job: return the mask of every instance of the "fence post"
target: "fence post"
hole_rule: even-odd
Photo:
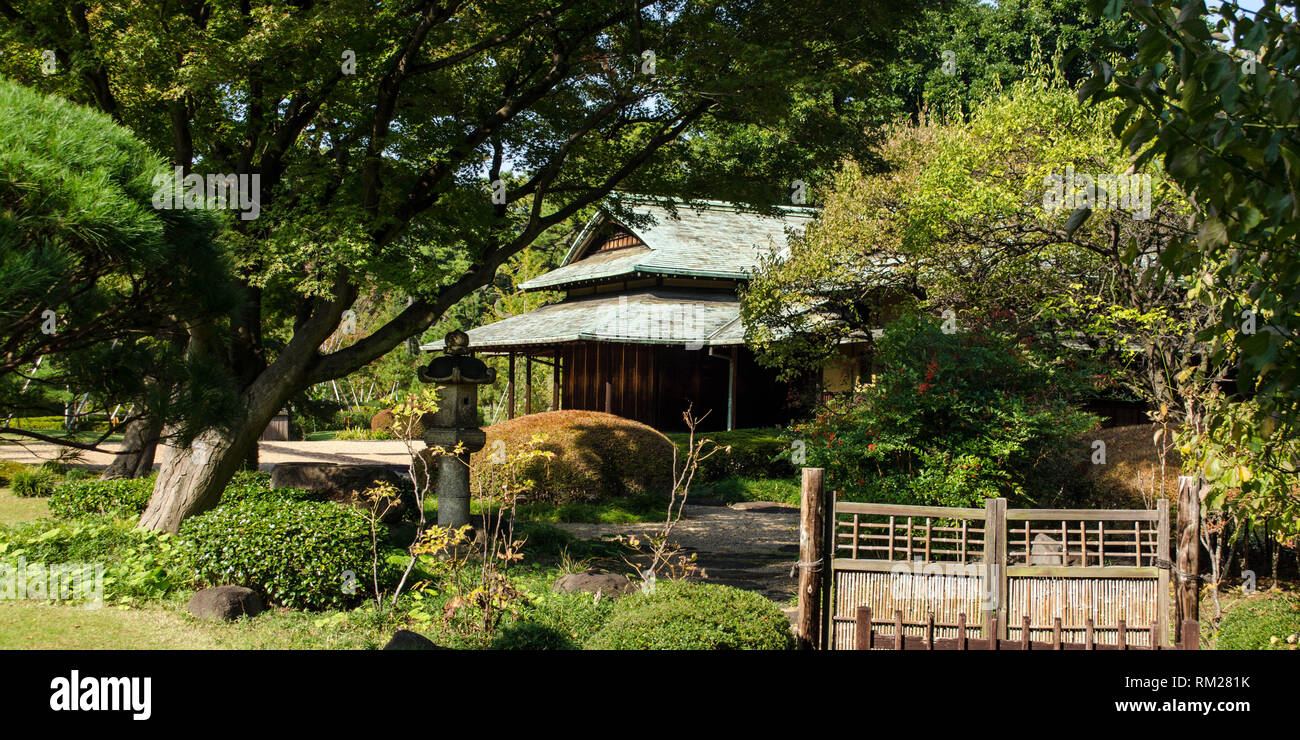
[[[822,562],[826,554],[823,538],[826,522],[824,476],[824,468],[802,468],[801,507],[799,543],[798,612],[796,630],[799,648],[803,650],[819,649],[829,637],[822,635],[822,619],[823,589],[828,588],[823,576],[829,569],[829,563]]]
[[[1181,622],[1181,633],[1178,648],[1182,650],[1199,650],[1200,635],[1199,624],[1197,620],[1188,619]]]
[[[985,533],[985,576],[984,581],[985,599],[983,604],[985,637],[993,639],[1006,638],[1006,590],[1007,586],[1006,567],[1007,557],[1006,508],[1006,498],[986,498]]]
[[[1199,477],[1179,476],[1177,523],[1177,541],[1176,572],[1178,576],[1175,588],[1175,623],[1182,625],[1185,620],[1199,620],[1199,554],[1200,492]]]
[[[1163,566],[1163,562],[1170,558],[1170,538],[1169,499],[1161,498],[1157,503],[1157,565],[1160,569],[1158,577],[1157,620],[1158,635],[1153,635],[1151,642],[1152,648],[1170,645],[1169,613],[1170,583],[1169,577],[1171,570]]]

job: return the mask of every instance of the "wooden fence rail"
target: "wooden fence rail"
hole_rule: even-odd
[[[1051,641],[1031,641],[1030,617],[1024,616],[1019,639],[973,637],[967,632],[965,612],[958,615],[956,636],[948,638],[936,637],[933,617],[922,623],[904,621],[902,610],[896,610],[892,622],[874,622],[871,607],[861,606],[856,609],[854,650],[1082,650],[1198,650],[1200,638],[1198,621],[1189,619],[1182,622],[1179,641],[1173,645],[1162,644],[1159,640],[1148,639],[1147,644],[1130,644],[1128,638],[1130,631],[1142,631],[1154,636],[1159,630],[1157,622],[1141,630],[1128,629],[1125,619],[1118,620],[1118,638],[1115,644],[1100,643],[1095,638],[1095,630],[1091,618],[1086,621],[1085,638],[1083,642],[1064,641],[1061,618],[1055,618]],[[925,628],[922,635],[906,635],[905,628],[918,626]],[[886,634],[876,630],[877,624],[891,627]],[[990,634],[998,634],[996,623]]]
[[[868,607],[878,614],[897,614],[903,640],[997,640],[993,649],[1050,648],[1052,644],[1071,645],[1124,645],[1123,649],[1171,648],[1169,608],[1172,564],[1169,501],[1161,500],[1150,510],[1008,509],[1006,499],[989,499],[984,507],[939,507],[843,502],[826,495],[822,469],[803,469],[798,633],[801,648],[852,649],[857,643],[858,607]],[[1176,618],[1175,624],[1195,623],[1194,606]],[[1180,558],[1187,542],[1195,541],[1180,529]]]

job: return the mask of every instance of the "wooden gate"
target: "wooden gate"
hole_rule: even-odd
[[[1163,499],[1154,510],[1007,509],[1005,499],[989,499],[984,508],[906,506],[833,501],[825,515],[821,557],[801,564],[805,569],[829,562],[818,642],[828,649],[854,649],[859,606],[893,618],[907,636],[944,640],[958,638],[1019,642],[1119,645],[1121,629],[1126,647],[1169,647],[1169,507]]]

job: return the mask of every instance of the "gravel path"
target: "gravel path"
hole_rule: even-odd
[[[259,441],[259,469],[270,471],[279,462],[329,462],[354,465],[375,464],[406,467],[410,459],[403,442],[396,440],[363,440],[345,441],[328,440],[324,441]],[[27,464],[36,464],[54,458],[58,449],[54,444],[25,443],[0,445],[0,458]],[[79,464],[93,468],[105,468],[115,457],[110,453],[121,448],[121,443],[107,443],[101,446],[111,452],[85,452]],[[159,466],[170,450],[165,445],[159,452],[155,468]]]

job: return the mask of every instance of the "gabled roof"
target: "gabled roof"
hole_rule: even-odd
[[[783,253],[787,250],[788,230],[799,234],[816,213],[812,208],[779,207],[775,216],[761,214],[730,203],[718,201],[672,201],[672,209],[638,196],[621,196],[617,202],[622,208],[635,214],[627,223],[615,220],[609,208],[602,208],[584,228],[557,269],[521,284],[523,290],[552,290],[583,283],[648,275],[719,278],[746,280],[758,266],[762,257],[772,252]],[[604,236],[610,224],[617,224],[635,235],[644,244],[589,253],[587,248]]]
[[[574,298],[468,330],[470,351],[496,351],[513,348],[579,341],[606,341],[624,343],[675,344],[696,348],[744,344],[739,300],[733,293],[662,289],[648,290]],[[427,351],[441,351],[445,344],[440,340],[420,347]]]

